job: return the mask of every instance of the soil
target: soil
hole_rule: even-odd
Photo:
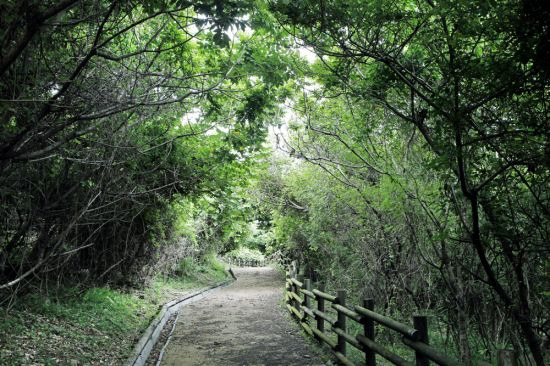
[[[158,339],[145,362],[145,366],[156,366],[161,353],[164,346],[169,339],[177,317],[177,314],[173,314],[166,322],[163,329],[160,334]]]
[[[323,365],[319,354],[309,346],[300,333],[299,326],[291,320],[282,305],[283,286],[284,280],[276,270],[268,267],[234,268],[237,278],[236,282],[213,293],[207,297],[182,308],[177,322],[161,361],[162,366],[180,366],[211,365],[222,366],[246,365],[250,366],[273,365],[287,365],[304,366]]]

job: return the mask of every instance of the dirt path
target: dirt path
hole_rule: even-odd
[[[224,366],[243,365],[254,366],[267,365],[323,365],[319,358],[309,347],[299,333],[298,325],[292,323],[281,306],[282,292],[284,281],[274,269],[263,267],[234,269],[238,280],[234,283],[214,293],[203,299],[182,308],[178,321],[164,354],[161,365],[166,366],[176,365],[181,366],[208,365]]]

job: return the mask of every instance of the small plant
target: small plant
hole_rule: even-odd
[[[193,257],[185,257],[180,263],[176,272],[177,275],[181,277],[186,277],[190,276],[194,274],[198,271],[198,265]]]

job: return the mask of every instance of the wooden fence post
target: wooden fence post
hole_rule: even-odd
[[[347,332],[346,321],[346,315],[339,311],[338,310],[337,320],[337,324],[338,328],[342,330],[343,332]],[[342,355],[346,356],[346,342],[345,338],[338,334],[337,341],[338,339],[337,346],[337,351],[341,353]],[[345,302],[346,294],[345,290],[337,290],[337,296],[336,303],[342,306],[346,306],[346,300]]]
[[[324,313],[325,309],[325,299],[318,295],[316,295],[317,306],[317,310]],[[319,331],[324,333],[324,320],[320,315],[316,315],[316,326]],[[324,293],[325,288],[324,284],[320,283],[322,284],[319,284],[319,290]],[[322,339],[317,336],[316,337],[319,342],[322,342]]]
[[[294,283],[292,281],[291,286],[291,290],[295,295],[298,291],[298,286]],[[296,279],[297,275],[296,270],[294,265],[292,265],[291,276],[292,279]],[[293,295],[291,302],[291,304],[294,308],[299,309],[297,304],[298,302],[294,297]]]
[[[369,318],[364,316],[362,319],[365,337],[369,339],[374,342],[375,338],[374,325],[374,321]],[[376,366],[376,353],[369,348],[364,347],[365,357],[365,362],[366,366]],[[369,310],[374,311],[374,303],[373,299],[363,299],[363,307]]]
[[[413,322],[414,328],[419,331],[419,341],[424,343],[428,345],[429,343],[427,317],[419,315],[415,315],[413,318]],[[429,366],[429,359],[418,351],[415,352],[416,358],[416,366]]]
[[[290,271],[286,271],[286,280],[285,287],[287,292],[291,292],[292,290],[292,284],[287,283],[290,279]],[[287,293],[286,296],[286,303],[290,305],[292,305],[292,297],[289,296],[291,295]]]
[[[301,310],[301,304],[297,299],[295,308],[300,312]],[[304,280],[304,276],[300,274],[299,273],[297,280],[303,284]],[[296,291],[295,291],[298,296],[300,296],[300,286],[296,285]]]
[[[308,295],[307,297],[304,293],[304,306],[308,308],[309,309],[311,309],[311,300]],[[305,278],[307,279],[304,279],[304,286],[306,290],[311,291],[311,281],[309,278]],[[304,312],[303,322],[307,322],[308,318],[308,315]]]
[[[504,349],[502,349],[497,351],[497,365],[500,366],[517,366],[517,360],[515,352],[512,350]]]
[[[298,292],[297,291],[297,285],[293,283],[291,285],[291,291],[294,293]],[[296,300],[293,295],[292,300],[292,306],[295,308],[297,308],[297,300]]]

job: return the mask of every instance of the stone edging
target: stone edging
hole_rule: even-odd
[[[193,292],[180,299],[177,299],[167,303],[162,307],[159,313],[146,330],[134,348],[131,356],[124,362],[123,366],[143,366],[147,360],[147,359],[167,321],[174,313],[177,313],[182,306],[189,303],[200,299],[204,297],[209,293],[221,287],[225,287],[234,281],[230,280],[210,287]]]

